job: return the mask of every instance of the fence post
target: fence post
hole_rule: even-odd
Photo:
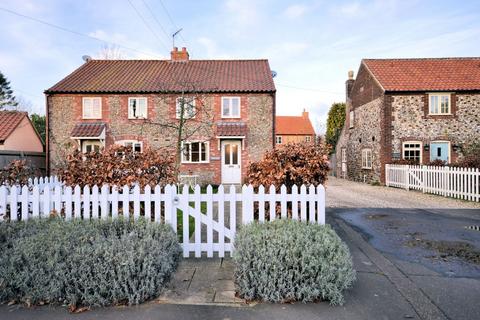
[[[317,187],[317,210],[318,218],[317,223],[320,224],[324,225],[325,223],[325,189],[323,185],[319,184]]]
[[[251,185],[245,186],[247,185],[243,185],[242,188],[242,224],[245,225],[253,221],[254,220],[253,213],[253,186]]]
[[[6,219],[7,213],[6,208],[7,210],[7,190],[6,186],[0,186],[0,222]]]
[[[409,188],[409,174],[410,166],[406,166],[406,170],[404,170],[405,177],[404,175],[405,183],[405,188],[408,192]]]
[[[391,165],[387,164],[385,166],[385,183],[387,187],[389,187],[389,183],[390,181],[389,177],[390,173],[389,170],[390,172],[390,166]]]

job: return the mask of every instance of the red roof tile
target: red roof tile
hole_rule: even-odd
[[[15,129],[27,115],[27,113],[25,112],[13,111],[0,111],[0,141],[5,141],[8,137]]]
[[[217,123],[217,136],[246,136],[247,132],[247,127],[245,123],[243,122],[219,122],[221,123]]]
[[[275,130],[277,135],[315,135],[315,132],[311,123],[308,117],[300,116],[276,116],[276,125]]]
[[[49,93],[114,92],[119,93],[126,92],[179,92],[183,91],[192,92],[274,92],[275,88],[269,65],[267,60],[193,60],[178,62],[167,60],[90,60],[45,92]]]
[[[105,124],[104,123],[100,123],[94,122],[96,123],[82,123],[76,124],[71,133],[71,137],[85,138],[92,137],[99,137],[102,133],[105,128]]]
[[[365,59],[362,61],[386,91],[436,91],[459,90],[480,90],[480,57],[472,58],[436,58],[414,59]]]

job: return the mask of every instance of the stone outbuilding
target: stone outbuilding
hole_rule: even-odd
[[[452,163],[462,156],[462,148],[468,144],[480,141],[480,58],[427,58],[423,59],[363,59],[355,79],[351,70],[346,84],[346,121],[336,148],[337,165],[335,169],[338,176],[358,181],[385,183],[385,165],[396,160],[405,159],[420,164],[426,164],[436,160]]]

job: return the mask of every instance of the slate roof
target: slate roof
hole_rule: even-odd
[[[96,138],[100,136],[104,130],[105,128],[105,124],[100,122],[95,122],[91,123],[79,123],[75,125],[71,133],[71,137],[80,138],[90,138],[88,137]]]
[[[276,91],[269,65],[267,60],[196,60],[182,61],[160,60],[89,60],[65,78],[44,92],[47,93],[138,93],[199,92],[272,92]]]
[[[217,136],[246,136],[247,134],[247,127],[245,123],[243,122],[221,122],[217,123]]]
[[[5,141],[8,137],[17,127],[21,122],[23,118],[27,116],[27,112],[11,111],[0,111],[0,142]]]
[[[384,89],[386,91],[457,91],[480,90],[480,57],[473,57],[471,58],[435,58],[413,59],[366,59],[362,60],[364,64]]]
[[[311,122],[308,117],[298,116],[276,116],[276,125],[275,130],[277,135],[316,135]]]

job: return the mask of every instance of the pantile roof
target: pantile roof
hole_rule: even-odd
[[[245,123],[243,122],[221,122],[217,123],[217,136],[246,136],[247,132],[247,127]]]
[[[105,128],[105,124],[100,122],[94,122],[92,123],[79,123],[75,125],[71,133],[71,137],[80,138],[97,138],[101,136]]]
[[[89,60],[65,78],[44,92],[47,93],[122,93],[191,92],[272,92],[276,91],[269,65],[267,60],[196,60],[182,61],[160,60]]]
[[[474,57],[470,58],[429,58],[407,59],[364,59],[363,63],[384,89],[386,91],[443,91],[480,90],[480,57]]]
[[[276,116],[276,125],[275,130],[277,135],[315,135],[315,132],[311,123],[308,117],[304,116]]]
[[[5,141],[8,137],[17,127],[21,122],[23,118],[27,116],[27,112],[11,111],[0,111],[0,142]]]

